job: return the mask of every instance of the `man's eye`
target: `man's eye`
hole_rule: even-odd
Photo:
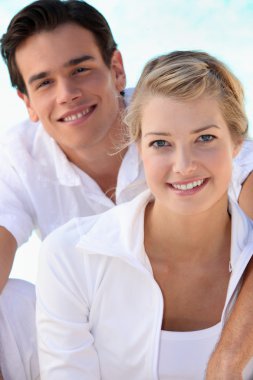
[[[47,86],[53,81],[49,80],[44,80],[44,81],[38,84],[37,88],[39,88]]]
[[[198,141],[206,143],[209,142],[213,141],[215,138],[215,136],[208,134],[204,135],[201,135],[198,139]]]
[[[167,141],[163,140],[156,140],[152,142],[149,145],[157,149],[165,147],[169,145],[169,143]]]
[[[89,70],[89,69],[82,67],[78,67],[80,68],[76,68],[73,73],[73,75],[85,72]]]

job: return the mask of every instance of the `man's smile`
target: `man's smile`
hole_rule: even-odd
[[[91,113],[95,108],[97,106],[93,105],[84,109],[75,111],[76,112],[71,111],[65,114],[61,117],[58,120],[58,121],[63,122],[72,122],[82,118],[87,115]]]

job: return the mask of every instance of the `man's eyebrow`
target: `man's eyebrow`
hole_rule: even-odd
[[[40,72],[40,73],[32,75],[29,79],[28,82],[28,84],[32,84],[34,82],[38,80],[43,79],[49,75],[49,72]]]
[[[208,125],[191,131],[190,133],[192,134],[199,133],[203,131],[207,130],[211,128],[215,128],[220,129],[220,127],[214,124],[210,125]],[[152,132],[148,132],[143,136],[146,137],[151,135],[160,136],[171,136],[171,134],[167,132],[158,131],[160,132],[153,131],[155,132],[150,131]]]
[[[69,67],[77,65],[83,62],[89,61],[90,60],[94,60],[94,57],[89,55],[83,55],[83,56],[71,59],[62,66],[65,67]],[[28,81],[28,84],[31,84],[36,81],[39,80],[43,79],[50,75],[50,71],[44,71],[39,73],[38,73],[31,76]]]
[[[65,62],[64,67],[74,66],[79,64],[83,62],[89,61],[90,60],[94,60],[94,57],[89,55],[84,55],[76,58],[74,58],[70,60],[66,63]]]

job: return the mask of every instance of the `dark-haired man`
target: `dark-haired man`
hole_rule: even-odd
[[[3,289],[9,275],[17,247],[27,240],[33,229],[37,227],[42,239],[57,227],[74,217],[96,214],[132,198],[145,188],[144,176],[135,145],[113,155],[122,135],[121,113],[128,99],[123,94],[125,86],[125,76],[122,58],[106,21],[100,13],[83,1],[42,0],[31,4],[14,17],[1,41],[2,55],[8,66],[12,83],[17,89],[26,106],[33,124],[24,124],[9,132],[2,145],[0,161],[5,163],[0,168],[0,193],[2,198],[0,204],[0,276],[0,288]],[[33,315],[33,306],[22,308],[11,318],[10,307],[5,307],[7,300],[15,300],[18,290],[27,288],[24,299],[32,299],[30,285],[10,281],[3,292],[1,309],[3,323],[8,325],[8,330],[1,329],[1,368],[5,379],[35,379],[39,377],[36,355],[30,353],[34,351],[35,340],[32,332],[34,328],[31,320],[19,334],[21,314]],[[235,370],[241,372],[248,355],[237,355],[239,362]],[[249,317],[243,313],[247,305],[252,305],[249,300],[234,315]],[[243,302],[244,294],[248,295],[247,288],[253,289],[253,285],[246,283],[244,291],[237,302]],[[226,343],[218,356],[226,358],[228,352]],[[218,367],[218,376],[209,378],[218,379],[228,360]],[[236,374],[231,361],[228,374]],[[7,350],[5,344],[6,340],[10,342]],[[241,343],[239,333],[237,345]],[[251,273],[247,282],[251,282]],[[16,351],[21,352],[18,358]]]

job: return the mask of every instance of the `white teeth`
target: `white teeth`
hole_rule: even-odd
[[[182,190],[189,190],[194,188],[203,184],[204,180],[204,179],[196,181],[195,181],[191,183],[184,184],[180,185],[182,184],[172,184],[172,185],[175,189]]]
[[[87,114],[90,110],[90,108],[89,108],[85,110],[76,114],[71,115],[62,119],[64,120],[62,121],[66,122],[73,121],[79,119]]]

